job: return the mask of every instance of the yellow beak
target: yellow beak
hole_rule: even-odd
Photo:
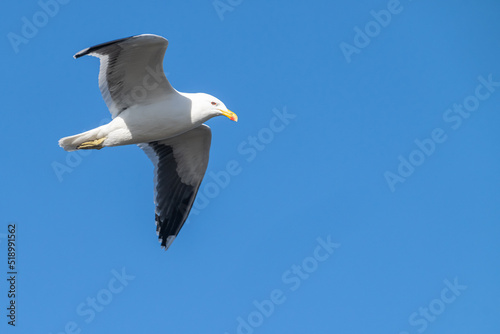
[[[225,110],[219,109],[222,113],[223,115],[227,117],[231,120],[237,122],[238,120],[238,116],[236,114],[229,110]]]

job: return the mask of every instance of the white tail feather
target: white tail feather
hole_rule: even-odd
[[[59,146],[63,148],[64,150],[69,151],[74,151],[78,149],[77,147],[83,143],[87,141],[98,139],[99,137],[100,128],[96,128],[76,135],[65,137],[59,140]]]

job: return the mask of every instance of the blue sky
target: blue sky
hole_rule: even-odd
[[[318,333],[498,333],[500,227],[499,131],[500,117],[500,4],[496,1],[320,1],[127,1],[115,2],[63,0],[4,2],[1,21],[3,94],[2,149],[0,247],[1,266],[0,295],[0,327],[2,333]],[[102,42],[142,33],[158,34],[170,40],[164,64],[171,85],[184,92],[206,92],[218,97],[239,116],[238,124],[219,117],[209,121],[213,134],[210,162],[197,205],[169,251],[162,251],[155,235],[153,196],[153,165],[137,146],[108,148],[98,151],[69,154],[56,145],[59,138],[91,129],[110,118],[97,86],[98,60],[87,56],[76,61],[71,57],[82,49]],[[17,234],[16,329],[7,324],[7,227],[15,222]]]

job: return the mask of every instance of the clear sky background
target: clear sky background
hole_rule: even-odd
[[[2,115],[0,126],[2,155],[0,205],[0,332],[5,333],[385,333],[499,333],[500,183],[499,171],[500,113],[500,3],[496,1],[317,1],[177,1],[28,1],[2,3],[1,35]],[[170,42],[163,65],[170,81],[178,91],[211,93],[239,115],[238,124],[221,117],[208,121],[213,133],[210,163],[193,213],[168,252],[162,251],[155,235],[153,195],[153,165],[137,146],[109,148],[98,151],[69,154],[56,145],[59,138],[94,128],[110,117],[97,85],[98,60],[88,56],[75,61],[72,56],[82,48],[143,32],[165,36]],[[7,324],[7,226],[16,223],[18,267],[15,329]]]

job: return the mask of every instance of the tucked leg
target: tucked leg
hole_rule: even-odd
[[[78,149],[95,149],[99,150],[103,148],[102,143],[105,141],[106,137],[102,138],[85,142],[81,144],[76,148]]]

